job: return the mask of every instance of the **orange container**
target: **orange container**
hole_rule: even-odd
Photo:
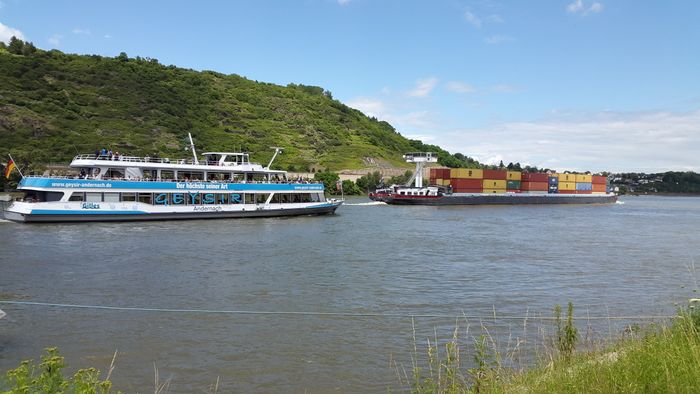
[[[537,182],[525,181],[521,183],[521,190],[526,191],[548,191],[548,186],[549,186],[547,181],[541,182]]]

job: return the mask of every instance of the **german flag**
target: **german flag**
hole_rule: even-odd
[[[4,174],[4,175],[6,179],[9,178],[10,174],[16,167],[16,166],[12,158],[10,158],[10,159],[5,167]]]

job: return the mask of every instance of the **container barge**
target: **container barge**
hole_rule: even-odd
[[[416,163],[416,171],[406,185],[393,185],[369,194],[370,199],[398,205],[522,205],[537,204],[608,204],[617,202],[618,196],[610,191],[607,177],[587,174],[561,173],[532,173],[516,171],[482,169],[450,168],[431,168],[429,185],[423,186],[422,170],[426,163],[437,162],[437,156],[429,151],[403,155],[407,162]]]

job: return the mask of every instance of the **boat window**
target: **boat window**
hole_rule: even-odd
[[[106,202],[119,202],[119,193],[104,193],[104,196],[103,201]]]
[[[152,194],[150,193],[139,193],[138,196],[138,201],[142,203],[148,204],[152,204]]]
[[[242,195],[238,193],[233,193],[229,195],[229,202],[232,204],[241,204],[242,202]]]
[[[121,200],[125,202],[131,202],[136,201],[136,193],[122,193]]]
[[[285,194],[280,194],[280,199],[281,203],[289,203],[291,202],[291,198],[290,194],[284,193]]]
[[[301,196],[301,202],[307,203],[312,201],[311,194],[307,193],[303,193]]]
[[[208,180],[217,181],[226,181],[231,179],[231,173],[227,172],[207,172],[207,176]]]
[[[69,201],[84,201],[85,195],[85,193],[81,192],[73,192],[69,198]]]
[[[175,205],[182,205],[186,204],[186,197],[184,193],[176,193],[172,194],[172,204]]]
[[[312,193],[311,196],[311,201],[314,202],[319,202],[323,201],[323,198],[321,193]]]
[[[189,192],[187,196],[187,204],[190,205],[197,205],[201,204],[201,193],[197,192]]]
[[[256,196],[256,203],[259,204],[264,204],[267,200],[269,196],[269,193],[262,193],[254,195]]]
[[[297,203],[303,202],[302,201],[301,194],[299,193],[296,193],[292,194],[292,202]]]
[[[154,204],[159,205],[168,205],[170,202],[169,194],[167,193],[157,193],[159,194],[154,194],[153,200]]]
[[[171,180],[175,178],[174,172],[169,170],[161,170],[161,177],[159,177],[163,180]]]
[[[116,168],[109,168],[106,172],[104,176],[108,178],[124,178],[125,174],[124,169]]]
[[[182,181],[186,181],[203,180],[204,176],[204,172],[190,171],[177,171],[177,179]]]
[[[280,195],[278,193],[274,193],[272,198],[271,203],[276,203],[274,204],[280,203]]]
[[[102,200],[102,193],[88,192],[87,191],[85,201],[90,202],[101,202]]]
[[[49,202],[54,201],[59,201],[63,198],[64,194],[64,192],[47,192],[46,195],[45,201]]]
[[[227,202],[227,194],[220,193],[216,195],[216,203],[219,204],[226,204]]]
[[[202,195],[202,204],[215,204],[216,202],[216,194],[214,193],[205,193],[203,194]]]
[[[245,203],[248,204],[252,204],[255,202],[254,198],[254,194],[246,193],[245,196]]]

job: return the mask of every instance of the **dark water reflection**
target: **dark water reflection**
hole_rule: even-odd
[[[386,313],[406,316],[383,317],[284,315],[239,315],[121,311],[1,305],[9,316],[0,322],[0,370],[4,371],[26,358],[38,358],[44,347],[58,345],[72,367],[93,365],[105,370],[116,348],[120,352],[112,380],[125,392],[152,391],[154,361],[162,377],[172,379],[170,392],[204,392],[219,376],[224,391],[252,392],[385,392],[388,386],[398,389],[392,359],[410,368],[413,339],[411,315],[492,316],[550,315],[552,305],[573,300],[581,313],[603,316],[667,314],[691,295],[696,277],[691,269],[700,256],[700,198],[629,197],[621,204],[607,206],[475,207],[403,207],[364,205],[365,199],[352,200],[334,216],[275,219],[162,222],[152,223],[23,225],[0,222],[0,298],[79,304],[220,310]],[[453,317],[425,317],[414,319],[419,346],[435,335],[449,337],[456,324]],[[485,320],[501,343],[524,329],[521,321]],[[589,322],[592,332],[607,334],[610,322]]]

